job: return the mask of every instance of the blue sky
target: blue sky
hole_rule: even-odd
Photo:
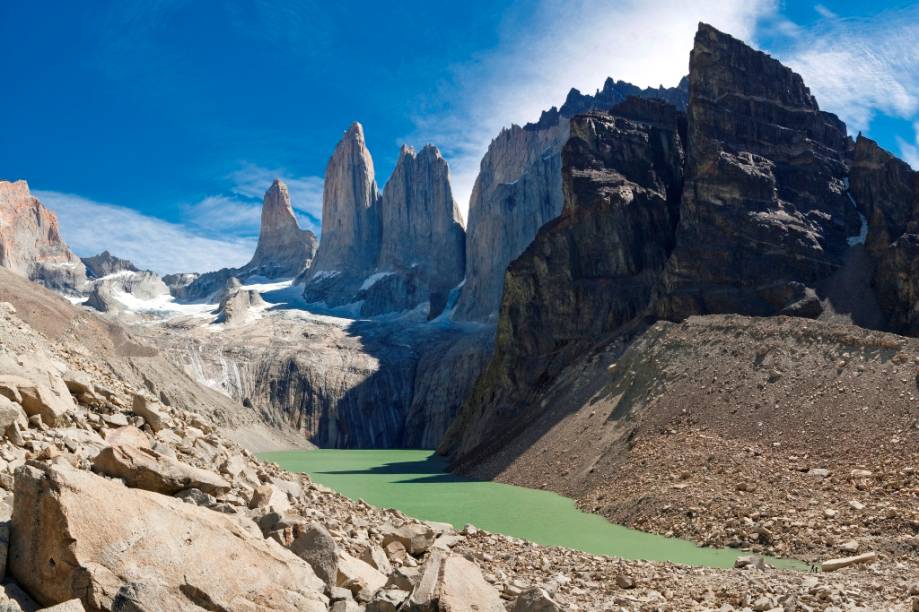
[[[464,212],[482,153],[501,126],[535,120],[542,109],[561,102],[571,86],[593,91],[608,75],[642,85],[674,84],[686,71],[695,24],[701,19],[763,48],[801,72],[823,108],[841,115],[854,135],[860,129],[919,168],[919,5],[915,2],[785,2],[778,0],[547,0],[543,2],[316,2],[269,0],[166,0],[77,2],[0,2],[0,62],[4,83],[0,106],[5,146],[0,148],[0,178],[28,180],[33,190],[60,215],[65,239],[83,256],[105,248],[158,271],[203,270],[246,262],[254,247],[261,196],[275,175],[287,180],[302,225],[320,230],[322,173],[334,145],[353,120],[363,122],[381,188],[393,166],[401,144],[438,144],[451,165],[455,196]]]

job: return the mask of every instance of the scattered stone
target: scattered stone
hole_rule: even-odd
[[[359,558],[385,575],[391,574],[393,570],[389,559],[383,549],[376,545],[372,544],[364,545]]]
[[[258,508],[269,508],[277,512],[282,513],[290,507],[290,503],[287,494],[271,484],[265,484],[255,488],[248,506],[253,509]]]
[[[341,550],[338,557],[337,578],[337,585],[349,589],[357,601],[366,603],[371,601],[373,594],[387,583],[387,577],[373,567]]]
[[[85,612],[85,609],[80,599],[75,598],[50,607],[44,608],[36,612]]]
[[[149,437],[141,430],[133,426],[129,425],[109,430],[105,433],[105,442],[111,446],[128,446],[136,448],[151,448],[151,442]]]
[[[145,421],[154,432],[158,432],[166,428],[168,417],[157,402],[148,398],[142,394],[134,394],[133,398],[132,407],[133,412],[139,416],[143,417]]]
[[[839,546],[839,549],[843,551],[843,552],[854,553],[858,552],[860,546],[858,540],[852,540],[845,542]]]
[[[562,612],[562,610],[543,589],[536,587],[532,587],[525,590],[518,596],[512,609],[512,612]]]
[[[635,588],[636,584],[632,577],[624,574],[620,574],[616,576],[615,581],[618,586],[623,589],[631,589]]]

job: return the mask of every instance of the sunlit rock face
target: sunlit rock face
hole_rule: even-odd
[[[301,273],[310,266],[316,254],[318,243],[316,236],[308,230],[301,230],[295,216],[286,184],[276,178],[265,194],[262,207],[259,239],[255,253],[251,261],[244,267],[249,273],[256,274],[269,278],[292,277]]]
[[[403,146],[398,163],[383,190],[382,203],[382,238],[377,270],[413,274],[421,277],[429,295],[432,311],[442,310],[450,290],[462,282],[465,272],[465,233],[458,207],[452,195],[447,162],[434,145],[427,145],[417,154],[411,147]]]
[[[337,145],[327,166],[324,185],[321,243],[311,273],[350,272],[357,274],[370,271],[376,264],[380,242],[380,196],[375,180],[373,161],[365,142],[364,131],[360,123],[355,122]]]
[[[355,122],[338,144],[327,166],[324,189],[322,238],[314,264],[304,276],[306,301],[334,308],[344,308],[356,315],[373,316],[422,308],[433,318],[443,310],[451,290],[462,282],[465,271],[465,230],[451,190],[447,163],[435,146],[427,145],[418,153],[408,146],[403,147],[397,164],[381,195],[376,188],[372,158],[366,146],[362,126]]]
[[[7,268],[19,275],[40,283],[50,288],[69,293],[77,293],[82,290],[87,279],[84,264],[68,247],[62,238],[56,215],[31,194],[27,182],[21,180],[16,182],[0,181],[0,266]]]

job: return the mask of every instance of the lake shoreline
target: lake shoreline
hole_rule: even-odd
[[[638,561],[677,563],[692,566],[731,568],[738,557],[752,554],[738,549],[721,549],[702,547],[692,542],[634,530],[610,522],[602,516],[578,510],[574,500],[555,493],[492,481],[473,480],[448,472],[446,460],[429,450],[348,450],[319,449],[307,451],[289,451],[260,453],[261,458],[276,463],[286,470],[307,473],[315,481],[353,499],[359,499],[376,506],[394,508],[418,519],[451,523],[459,530],[468,522],[481,529],[545,546],[566,548],[587,553]],[[766,558],[768,563],[783,569],[806,570],[808,565],[796,560]]]

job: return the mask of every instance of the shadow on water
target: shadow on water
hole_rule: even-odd
[[[460,476],[448,472],[448,463],[446,459],[432,454],[430,457],[424,460],[394,461],[358,469],[320,470],[312,472],[313,474],[336,475],[396,476],[403,475],[412,477],[392,481],[405,484],[453,483],[458,484],[466,483],[485,482]]]

